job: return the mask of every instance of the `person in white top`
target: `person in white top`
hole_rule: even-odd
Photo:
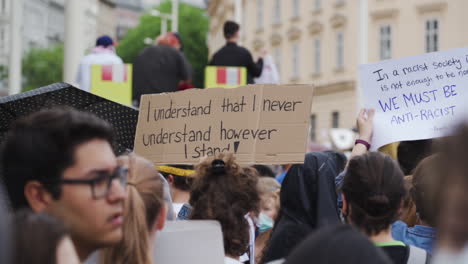
[[[80,89],[84,90],[89,92],[91,84],[91,65],[104,65],[123,64],[122,59],[116,54],[114,46],[114,42],[111,37],[105,35],[100,37],[96,41],[96,46],[91,53],[85,56],[81,59],[78,71],[76,78],[76,82]]]
[[[193,176],[195,172],[192,165],[173,165],[169,166],[157,166],[158,171],[162,174],[169,184],[171,192],[171,195],[175,217],[177,217],[181,209],[184,204],[189,203],[190,195],[190,190],[194,179]]]

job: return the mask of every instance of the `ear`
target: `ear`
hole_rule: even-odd
[[[161,208],[160,212],[157,217],[155,225],[155,230],[162,230],[164,227],[167,215],[167,205],[165,205]]]
[[[167,178],[168,183],[171,185],[173,185],[174,181],[174,176],[170,174],[169,174]]]
[[[29,204],[31,208],[34,212],[42,212],[46,210],[53,199],[50,193],[44,188],[42,184],[37,181],[30,181],[28,182],[27,182],[24,188],[24,193],[25,197]]]

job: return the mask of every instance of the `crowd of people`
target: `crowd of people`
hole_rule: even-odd
[[[3,263],[154,263],[156,237],[168,221],[215,220],[221,224],[225,263],[395,263],[467,263],[468,230],[466,226],[468,206],[464,193],[468,183],[467,173],[468,125],[462,125],[449,137],[418,142],[401,142],[398,148],[398,158],[379,152],[368,152],[374,114],[370,109],[361,111],[357,119],[359,136],[348,160],[344,154],[331,151],[305,154],[304,163],[290,166],[280,185],[269,165],[240,166],[232,154],[222,154],[204,159],[194,166],[176,165],[157,166],[133,153],[116,157],[113,151],[114,130],[110,124],[91,114],[67,108],[56,108],[40,111],[16,121],[3,141],[1,152],[1,185],[2,189],[0,255]]]
[[[233,154],[225,153],[203,158],[195,165],[168,164],[160,167],[133,153],[116,156],[113,149],[115,134],[113,126],[92,114],[68,108],[55,108],[42,110],[15,121],[0,145],[0,263],[55,263],[150,264],[155,262],[158,237],[169,221],[216,220],[221,226],[225,264],[284,263],[288,264],[323,263],[348,263],[417,264],[468,263],[468,199],[464,194],[468,184],[468,124],[462,124],[446,138],[398,142],[397,153],[369,152],[373,134],[374,109],[362,109],[357,118],[358,137],[349,158],[341,152],[331,151],[307,153],[302,164],[284,164],[278,176],[268,165],[240,166]],[[184,55],[181,36],[176,33],[168,33],[156,39],[156,45],[145,48],[134,61],[134,97],[137,102],[142,94],[181,91],[191,85],[191,68]],[[254,61],[249,51],[237,45],[240,25],[229,21],[224,24],[225,46],[215,53],[209,64],[219,66],[238,66],[247,68],[247,82],[251,83],[262,73],[263,59]],[[92,53],[83,58],[77,79],[82,89],[89,90],[90,64],[123,64],[115,53],[113,40],[107,36],[99,37]],[[174,254],[184,254],[180,248],[173,248]],[[198,243],[204,243],[205,237],[201,236]]]
[[[148,46],[138,53],[134,60],[130,62],[133,66],[132,99],[134,105],[138,107],[141,96],[145,94],[154,94],[180,91],[196,87],[192,84],[193,72],[192,66],[184,54],[184,47],[182,37],[178,32],[169,32],[159,36],[155,39],[155,43]],[[247,84],[254,84],[254,78],[261,77],[263,71],[265,74],[257,82],[278,83],[277,73],[274,78],[270,76],[269,70],[264,71],[264,62],[263,57],[267,53],[264,50],[259,58],[255,63],[251,54],[246,48],[238,46],[240,26],[238,23],[231,21],[225,21],[223,28],[224,36],[226,41],[226,45],[216,52],[208,63],[210,66],[221,66],[242,67],[246,69],[246,80]],[[96,45],[91,52],[81,59],[76,78],[76,84],[80,89],[91,92],[91,65],[119,65],[123,64],[123,60],[117,55],[115,48],[116,44],[112,38],[107,35],[102,35],[96,41]]]

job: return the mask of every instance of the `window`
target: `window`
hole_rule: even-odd
[[[336,36],[336,65],[337,69],[342,69],[344,66],[344,37],[342,32],[338,32]]]
[[[332,128],[339,128],[339,112],[333,112],[332,115]]]
[[[319,38],[316,38],[314,41],[314,72],[315,74],[319,74],[321,71],[321,42]]]
[[[257,0],[256,4],[257,10],[257,29],[262,29],[263,27],[263,0]]]
[[[292,46],[292,77],[295,78],[299,78],[299,53],[300,55],[299,49],[299,45],[298,43],[294,43]]]
[[[391,57],[391,28],[389,25],[385,25],[380,27],[380,59],[383,60],[390,59]]]
[[[273,19],[273,24],[277,24],[276,25],[281,23],[281,0],[275,0],[274,6]]]
[[[276,47],[274,50],[274,62],[277,68],[278,73],[280,74],[281,72],[281,59],[282,61],[281,54],[281,49],[280,47]]]
[[[315,141],[316,139],[316,115],[314,114],[312,114],[310,118],[310,137],[311,141]]]
[[[322,6],[321,0],[315,0],[314,3],[315,3],[314,6],[315,10],[320,10],[322,8],[321,4]]]
[[[299,17],[300,9],[300,0],[293,0],[293,15],[294,19],[295,17]]]
[[[426,23],[426,52],[433,52],[438,51],[439,48],[438,41],[439,38],[438,33],[439,24],[437,19],[433,19],[431,20],[427,20]]]

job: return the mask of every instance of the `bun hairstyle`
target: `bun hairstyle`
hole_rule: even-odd
[[[364,155],[358,156],[351,159],[343,182],[342,191],[348,204],[348,212],[344,212],[352,223],[362,230],[368,235],[374,235],[386,229],[397,219],[400,206],[406,192],[404,187],[403,174],[398,165],[387,155],[377,152],[371,152]]]
[[[225,162],[221,159],[214,159],[211,164],[211,171],[213,176],[222,175],[226,173],[226,166]]]
[[[247,251],[249,242],[249,226],[245,216],[248,213],[257,210],[259,199],[259,195],[257,189],[258,175],[255,170],[244,169],[235,162],[234,156],[227,154],[221,154],[213,158],[209,159],[202,162],[196,166],[195,179],[192,188],[190,202],[193,208],[190,219],[209,219],[219,221],[222,227],[224,243],[225,254],[233,256],[239,256],[243,254]]]

